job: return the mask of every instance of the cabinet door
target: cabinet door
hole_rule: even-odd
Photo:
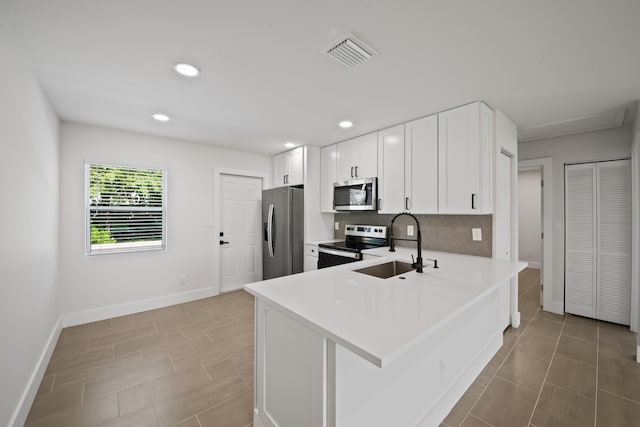
[[[378,173],[377,133],[377,132],[357,137],[358,144],[357,145],[358,153],[355,174],[358,179],[376,177]]]
[[[326,147],[321,148],[321,186],[320,190],[321,196],[321,212],[334,212],[333,207],[333,185],[337,179],[336,170],[337,172],[337,154],[336,145],[333,145]]]
[[[404,125],[399,125],[378,132],[378,185],[379,213],[398,213],[408,209],[405,200],[405,195],[404,190],[405,186],[404,165],[405,162]]]
[[[478,103],[473,103],[438,114],[439,130],[439,154],[439,214],[470,214],[479,213],[480,173],[481,154],[480,149],[480,139],[479,108]]]
[[[273,156],[273,187],[278,187],[287,185],[286,182],[286,177],[289,168],[288,163],[289,162],[288,153],[282,153],[277,155]]]
[[[359,142],[357,138],[337,144],[337,181],[345,181],[355,179],[355,167],[357,163],[358,155],[358,146]]]
[[[438,115],[434,115],[410,122],[405,125],[405,198],[408,198],[408,210],[414,213],[425,214],[438,213]]]
[[[317,270],[318,257],[313,257],[313,256],[305,255],[304,260],[304,270],[305,272],[310,271]]]
[[[304,182],[303,172],[304,170],[304,147],[299,147],[295,149],[288,152],[288,173],[287,185],[302,185]]]

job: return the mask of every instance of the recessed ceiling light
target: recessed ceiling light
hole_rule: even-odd
[[[154,119],[159,122],[168,122],[170,119],[169,115],[158,113],[152,115],[153,119]]]
[[[200,70],[194,66],[186,63],[177,63],[179,64],[175,64],[174,68],[176,72],[184,76],[190,77],[194,77],[199,75],[200,74]]]
[[[339,122],[339,126],[342,128],[349,128],[353,126],[353,122],[347,120]]]
[[[296,146],[296,144],[292,142],[287,142],[284,144],[286,148],[292,148]]]

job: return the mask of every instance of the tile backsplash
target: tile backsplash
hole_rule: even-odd
[[[487,257],[492,257],[492,215],[416,215],[420,223],[422,234],[422,245],[423,249]],[[339,230],[334,231],[335,238],[344,238],[344,228],[346,224],[384,225],[389,226],[394,215],[388,214],[379,214],[375,212],[349,212],[345,213],[336,213],[334,221],[339,222]],[[400,238],[409,238],[413,239],[417,236],[407,237],[406,232],[407,226],[415,223],[409,216],[402,216],[397,219],[394,225],[394,236]],[[472,228],[480,228],[482,232],[482,241],[472,241]],[[398,241],[397,246],[416,247],[414,242]]]

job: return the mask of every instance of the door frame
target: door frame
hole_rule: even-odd
[[[544,238],[543,239],[543,255],[542,259],[543,273],[543,284],[544,288],[543,297],[543,310],[560,314],[564,314],[564,291],[562,294],[560,302],[554,302],[553,295],[556,288],[564,284],[553,284],[553,258],[552,254],[553,242],[552,219],[553,207],[552,188],[553,190],[552,167],[552,157],[524,160],[518,162],[518,171],[535,167],[541,168],[541,177],[544,187],[542,199],[543,209],[542,217]]]
[[[216,295],[221,294],[221,280],[220,257],[220,245],[215,243],[219,240],[219,235],[221,228],[221,201],[222,197],[221,184],[221,175],[230,175],[261,179],[262,183],[262,190],[269,188],[270,183],[269,179],[269,175],[251,171],[227,168],[222,168],[214,167],[213,172],[213,192],[212,196],[213,228],[213,250],[212,277],[214,282],[212,287],[217,290]]]
[[[631,212],[632,222],[631,226],[632,232],[632,246],[631,254],[632,260],[631,264],[632,268],[631,277],[631,331],[637,333],[640,329],[640,226],[640,131],[637,131],[635,136],[631,150]],[[640,364],[640,334],[638,334],[637,341],[637,349],[636,360]]]

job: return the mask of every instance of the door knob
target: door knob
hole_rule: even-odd
[[[221,245],[225,244],[229,244],[230,242],[225,241],[221,240],[219,242]]]

